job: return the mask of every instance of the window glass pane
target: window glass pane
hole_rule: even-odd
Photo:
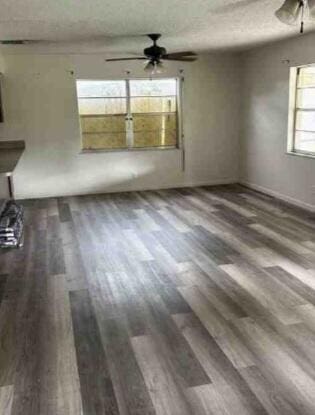
[[[77,80],[77,90],[78,98],[85,97],[126,97],[126,85],[125,81],[97,81],[81,80]]]
[[[134,147],[144,147],[142,148],[149,147],[175,147],[177,142],[177,138],[176,131],[172,130],[155,130],[157,131],[146,132],[148,131],[140,132],[134,132]]]
[[[124,80],[120,81],[98,81],[78,80],[77,84],[78,104],[82,136],[83,149],[103,149],[126,148],[126,124],[125,117],[127,110],[126,83]]]
[[[297,106],[298,108],[309,109],[315,109],[315,88],[307,88],[303,89],[299,89],[297,92]]]
[[[315,153],[315,133],[303,132],[301,132],[297,131],[295,135],[295,148],[293,149],[297,150],[307,152]]]
[[[177,84],[176,79],[158,79],[154,80],[130,80],[130,92],[131,96],[130,100],[131,112],[133,117],[134,147],[159,147],[176,146],[177,142]]]
[[[161,112],[176,112],[176,97],[139,97],[137,98],[131,98],[131,113],[140,113]]]
[[[176,86],[177,84],[176,79],[157,79],[155,80],[130,80],[130,93],[131,97],[134,96],[176,96],[176,91],[177,87]]]
[[[134,140],[134,146],[139,147],[152,147],[157,146],[161,147],[166,146],[176,146],[177,142],[177,119],[176,114],[162,114],[156,115],[142,114],[133,116]]]
[[[79,114],[102,114],[104,110],[104,99],[79,99],[78,103],[79,109]]]
[[[126,125],[125,116],[117,116],[97,116],[99,117],[91,116],[81,116],[80,119],[81,125],[81,129],[83,133],[93,133],[97,132],[100,133],[107,132],[105,133],[116,132],[126,132]]]
[[[126,134],[124,133],[82,133],[83,143],[83,149],[106,149],[125,148],[127,147],[126,138]]]
[[[149,131],[167,129],[176,130],[177,124],[176,114],[159,114],[155,115],[143,114],[137,114],[133,116],[133,123],[134,131]]]
[[[306,67],[304,68],[300,68],[299,70],[298,83],[298,87],[315,87],[315,67]]]
[[[296,122],[296,129],[299,130],[314,131],[315,133],[315,111],[297,111]]]
[[[125,148],[127,147],[126,138],[126,126],[125,115],[120,116],[97,116],[99,117],[83,116],[80,117],[82,135],[83,137],[83,149],[106,149]]]
[[[82,98],[84,99],[79,99],[78,103],[79,107],[79,114],[88,114],[92,115],[101,114],[126,114],[126,98],[119,99],[121,98],[109,98],[105,99],[93,98]]]

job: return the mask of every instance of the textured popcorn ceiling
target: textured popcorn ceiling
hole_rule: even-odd
[[[275,11],[284,0],[117,0],[1,0],[0,29],[0,39],[29,39],[42,41],[36,45],[22,47],[26,51],[34,48],[39,51],[80,52],[86,53],[101,52],[114,56],[139,53],[148,44],[148,40],[142,34],[156,32],[163,33],[162,44],[172,51],[192,49],[197,51],[226,50],[238,50],[247,49],[259,44],[291,36],[298,35],[298,28],[281,24],[274,16]],[[313,24],[307,24],[307,30],[315,29]],[[21,47],[13,47],[20,51]]]

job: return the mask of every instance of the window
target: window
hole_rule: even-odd
[[[289,141],[288,150],[295,153],[307,155],[315,155],[315,66],[304,66],[306,67],[293,68],[291,74],[291,79],[292,83],[290,103],[290,112],[291,122],[289,118]]]
[[[78,103],[83,150],[108,149],[161,148],[175,148],[178,144],[178,79],[156,79],[152,80],[146,79],[130,80],[77,80],[77,89]]]

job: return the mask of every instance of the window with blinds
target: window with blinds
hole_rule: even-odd
[[[148,148],[176,148],[178,144],[178,113],[179,87],[177,78],[169,79],[133,79],[108,81],[110,80],[77,80],[77,93],[83,150],[101,150]]]
[[[297,153],[315,155],[315,66],[306,66],[304,67],[296,68],[295,77],[294,109],[293,132],[293,138],[291,141],[291,146],[290,150]]]

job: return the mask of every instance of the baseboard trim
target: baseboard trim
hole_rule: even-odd
[[[180,188],[190,187],[209,186],[215,186],[229,184],[234,184],[240,182],[235,178],[225,178],[227,179],[222,179],[203,181],[176,183],[166,185],[152,186],[148,186],[141,188],[135,186],[134,188],[113,190],[109,189],[108,191],[102,191],[99,193],[114,193],[139,191],[162,190]]]
[[[239,183],[244,186],[249,188],[260,192],[278,199],[283,201],[296,207],[298,207],[313,213],[315,213],[315,205],[312,205],[294,198],[287,196],[283,194],[264,187],[259,185],[254,184],[250,182],[240,180]]]
[[[160,190],[167,189],[180,188],[191,187],[208,186],[212,186],[238,183],[240,181],[236,178],[223,178],[225,179],[220,179],[204,181],[189,182],[179,183],[174,183],[167,185],[152,186],[140,187],[135,186],[128,189],[124,188],[120,189],[103,189],[97,190],[87,191],[83,193],[66,193],[47,195],[38,195],[30,197],[26,195],[21,195],[17,194],[15,199],[21,200],[28,199],[26,200],[45,198],[81,196],[97,194],[118,193],[141,191]]]

